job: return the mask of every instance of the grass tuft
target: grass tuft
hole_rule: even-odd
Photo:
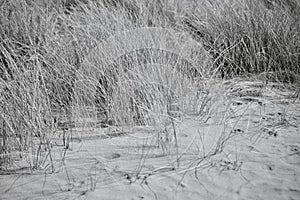
[[[211,112],[211,108],[217,97],[213,83],[216,78],[232,78],[238,76],[260,76],[269,81],[293,84],[299,82],[300,68],[299,2],[295,0],[228,0],[204,1],[180,0],[131,1],[110,0],[96,1],[78,0],[50,1],[22,0],[18,1],[1,1],[0,6],[0,139],[0,167],[4,169],[16,166],[17,161],[25,159],[27,168],[36,169],[51,165],[53,170],[52,150],[55,143],[55,137],[63,131],[65,143],[68,132],[78,125],[81,118],[92,118],[103,127],[112,126],[162,126],[171,121],[176,135],[174,121],[179,121],[184,117],[195,115],[204,120]]]

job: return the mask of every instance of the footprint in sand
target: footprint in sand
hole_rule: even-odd
[[[110,154],[104,157],[107,159],[115,159],[120,157],[122,156],[118,153],[114,153]]]

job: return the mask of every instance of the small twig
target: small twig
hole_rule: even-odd
[[[179,155],[179,151],[178,147],[179,149],[178,144],[177,135],[175,126],[174,121],[175,120],[171,119],[172,127],[173,127],[173,131],[175,142],[176,154],[177,162],[177,166],[179,169],[180,166]]]

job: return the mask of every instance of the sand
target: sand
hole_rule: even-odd
[[[146,199],[229,199],[279,199],[300,199],[300,101],[295,92],[274,84],[264,86],[258,82],[242,81],[225,83],[226,95],[213,102],[205,120],[198,116],[184,115],[161,126],[128,128],[124,127],[113,127],[105,128],[97,127],[87,130],[74,130],[71,147],[63,158],[65,150],[60,146],[53,146],[54,173],[50,173],[51,167],[45,164],[44,169],[33,171],[23,168],[10,171],[0,171],[0,199],[96,199],[133,199],[137,200]],[[177,137],[177,146],[174,136],[174,129]]]

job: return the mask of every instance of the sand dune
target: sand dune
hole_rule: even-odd
[[[0,199],[143,199],[268,199],[284,199],[295,200],[300,198],[300,136],[299,132],[300,112],[299,99],[291,99],[288,92],[270,87],[266,87],[264,91],[259,91],[254,83],[243,82],[235,85],[230,91],[227,104],[221,101],[215,104],[210,119],[204,122],[195,117],[184,117],[179,121],[175,121],[176,126],[175,130],[178,138],[178,148],[176,148],[172,134],[173,129],[162,129],[155,127],[136,127],[131,129],[121,128],[95,128],[89,133],[77,133],[76,138],[71,145],[72,149],[67,153],[63,163],[61,157],[64,150],[60,147],[56,147],[54,158],[57,162],[55,173],[51,174],[43,171],[30,173],[25,169],[18,170],[11,173],[7,171],[0,176]],[[158,133],[164,137],[167,131],[170,138],[163,138],[157,143]]]

